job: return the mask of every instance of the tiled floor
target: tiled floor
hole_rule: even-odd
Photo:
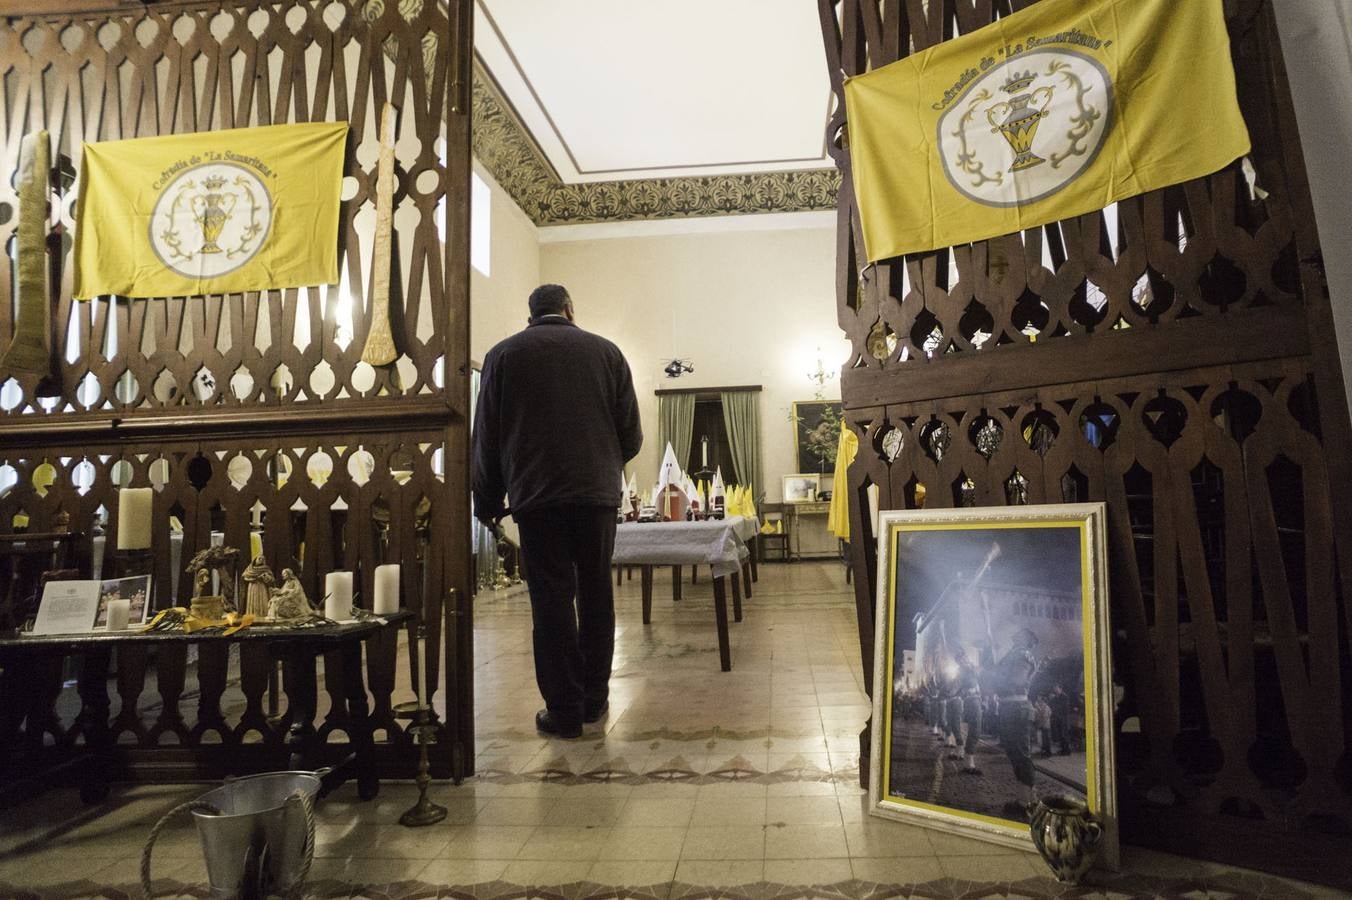
[[[720,673],[707,577],[672,605],[667,573],[659,573],[653,625],[640,624],[637,579],[625,583],[618,596],[617,654],[609,717],[575,741],[548,740],[534,733],[531,717],[541,704],[534,685],[528,610],[524,595],[482,598],[476,606],[478,776],[460,787],[436,784],[433,798],[451,810],[444,824],[407,830],[396,821],[416,796],[411,785],[387,784],[376,802],[360,803],[349,786],[322,801],[310,891],[321,897],[662,898],[777,897],[1052,897],[1065,895],[1033,855],[870,817],[858,782],[859,732],[867,714],[852,600],[839,564],[764,565],[743,623],[732,625],[733,672]],[[190,786],[126,788],[99,810],[87,810],[71,792],[54,791],[22,809],[0,813],[0,897],[139,897],[139,856],[147,831],[160,814],[203,790]],[[1127,850],[1124,871],[1072,896],[1178,897],[1235,896],[1294,897],[1330,895],[1313,888],[1178,858]],[[168,828],[156,848],[154,867],[160,896],[206,897],[205,873],[191,824]]]

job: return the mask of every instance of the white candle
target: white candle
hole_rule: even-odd
[[[153,488],[124,488],[119,491],[117,549],[122,550],[148,549],[151,545],[151,524],[153,497],[154,493]]]
[[[325,581],[325,618],[336,621],[345,621],[351,619],[353,600],[353,576],[351,572],[338,571],[327,573]]]
[[[129,623],[130,599],[112,599],[107,602],[107,631],[119,631],[127,629]]]
[[[708,461],[708,444],[709,442],[707,436],[702,437],[702,466],[707,469]]]
[[[378,615],[385,615],[397,613],[400,607],[400,566],[396,564],[384,564],[376,567],[374,575],[374,593],[373,612]]]

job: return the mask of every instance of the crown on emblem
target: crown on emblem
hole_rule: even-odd
[[[1006,92],[1013,94],[1027,89],[1036,77],[1035,73],[1031,71],[1020,72],[1014,71],[1006,82],[1002,85],[1001,89]]]
[[[214,174],[206,177],[203,182],[206,189],[213,191],[219,190],[226,185],[226,178],[218,174]]]

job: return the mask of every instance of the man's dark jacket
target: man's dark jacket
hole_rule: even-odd
[[[491,348],[484,361],[473,434],[473,490],[476,515],[483,519],[502,513],[506,494],[515,513],[564,504],[590,505],[617,508],[621,499],[620,480],[624,464],[638,453],[642,443],[641,425],[630,370],[620,350],[612,342],[583,330],[561,316],[546,316]]]

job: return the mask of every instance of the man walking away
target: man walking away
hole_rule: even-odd
[[[615,622],[610,570],[620,496],[619,473],[641,448],[642,434],[630,368],[614,343],[575,326],[572,300],[563,285],[545,284],[530,293],[528,327],[494,346],[484,359],[473,437],[473,491],[476,516],[494,529],[505,514],[507,501],[518,525],[533,616],[533,641],[537,683],[546,705],[535,717],[537,731],[565,738],[580,736],[583,722],[597,722],[607,711]]]

